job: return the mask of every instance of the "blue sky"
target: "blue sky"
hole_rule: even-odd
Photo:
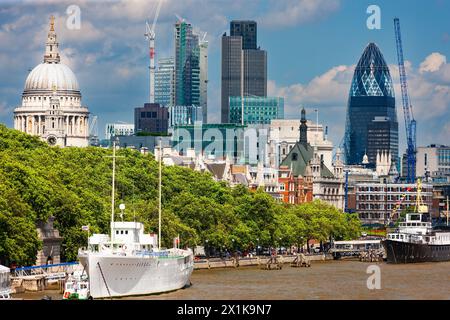
[[[404,130],[393,24],[393,17],[400,17],[410,93],[415,116],[418,121],[418,144],[440,143],[450,144],[450,119],[447,114],[450,109],[450,25],[448,17],[450,10],[450,0],[413,1],[409,0],[384,1],[378,0],[251,0],[247,1],[215,0],[164,0],[157,26],[157,58],[173,55],[173,25],[178,14],[206,33],[209,44],[209,72],[208,103],[210,123],[220,119],[220,35],[229,29],[229,21],[233,19],[255,19],[258,23],[258,44],[268,52],[268,94],[285,96],[285,115],[289,118],[299,118],[300,105],[306,108],[310,118],[314,120],[313,109],[319,108],[319,120],[329,127],[330,137],[335,144],[339,144],[344,133],[347,98],[354,67],[368,42],[377,43],[390,67],[394,81],[400,132],[400,143],[404,145]],[[103,137],[105,123],[116,121],[133,122],[133,108],[141,105],[148,100],[148,49],[144,36],[146,19],[152,21],[157,1],[95,1],[81,0],[59,1],[0,1],[0,122],[12,127],[12,110],[19,104],[28,70],[42,61],[50,14],[57,17],[56,26],[63,62],[70,66],[77,76],[83,94],[83,102],[99,120],[99,134]],[[77,4],[81,11],[81,30],[70,30],[65,27],[67,6]],[[381,12],[381,30],[369,30],[366,25],[368,5],[379,5]]]

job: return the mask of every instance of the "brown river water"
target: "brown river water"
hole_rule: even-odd
[[[313,261],[311,268],[292,268],[286,263],[281,270],[262,270],[256,267],[227,268],[204,270],[194,270],[191,279],[192,285],[188,288],[172,292],[157,295],[122,298],[148,300],[163,299],[174,300],[178,299],[193,300],[231,300],[242,299],[269,300],[331,299],[335,300],[344,299],[358,300],[377,299],[450,299],[450,262],[410,264],[402,265],[387,264],[383,262],[375,263],[366,263],[357,261],[343,260],[341,261]],[[365,272],[370,265],[376,265],[380,267],[381,275],[381,289],[367,289],[367,279],[372,275]],[[61,299],[62,295],[55,290],[48,290],[44,292],[19,294],[12,297],[28,299],[41,299],[45,294],[55,299]]]

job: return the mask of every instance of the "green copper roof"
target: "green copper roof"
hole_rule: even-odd
[[[313,158],[314,152],[313,147],[308,143],[304,144],[297,142],[282,162],[281,162],[280,166],[286,166],[292,169],[293,175],[296,177],[305,175],[305,172],[309,162]],[[327,177],[332,178],[334,176],[331,171],[327,168],[323,162],[321,164],[321,177]]]

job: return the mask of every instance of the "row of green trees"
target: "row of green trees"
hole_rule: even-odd
[[[86,245],[86,235],[80,227],[89,224],[92,233],[108,233],[111,205],[111,150],[91,147],[87,148],[67,148],[49,147],[37,138],[0,125],[0,264],[14,261],[22,265],[34,264],[37,251],[41,246],[36,230],[36,222],[45,221],[51,216],[55,216],[55,226],[63,237],[62,259],[68,261],[75,260],[78,248]],[[236,246],[243,249],[258,244],[264,246],[302,244],[308,239],[328,240],[331,236],[336,239],[349,239],[360,235],[360,224],[356,215],[345,214],[325,203],[318,201],[298,206],[282,204],[274,200],[271,196],[260,190],[253,192],[242,186],[231,188],[224,182],[215,182],[208,173],[200,173],[187,168],[175,166],[163,168],[162,203],[162,244],[171,247],[173,237],[180,235],[182,246],[202,245],[207,241],[210,247]],[[152,154],[144,155],[132,150],[121,149],[116,164],[116,203],[126,203],[125,220],[135,219],[144,223],[147,231],[157,232],[158,220],[158,166]]]

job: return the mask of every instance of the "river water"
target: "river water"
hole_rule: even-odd
[[[257,267],[248,267],[198,270],[194,270],[191,279],[192,285],[188,288],[164,294],[136,297],[128,297],[122,299],[140,299],[144,300],[169,299],[204,300],[204,299],[221,300],[251,299],[262,300],[272,299],[277,300],[320,299],[349,299],[353,300],[368,299],[450,299],[450,262],[410,264],[396,265],[383,262],[375,263],[367,263],[348,260],[332,261],[313,261],[311,268],[292,268],[286,263],[281,270],[262,270]],[[381,289],[368,289],[367,282],[372,273],[368,274],[366,269],[372,265],[379,266]],[[62,295],[55,290],[36,293],[27,293],[14,296],[26,299],[38,299],[47,294],[54,299],[60,299]]]

